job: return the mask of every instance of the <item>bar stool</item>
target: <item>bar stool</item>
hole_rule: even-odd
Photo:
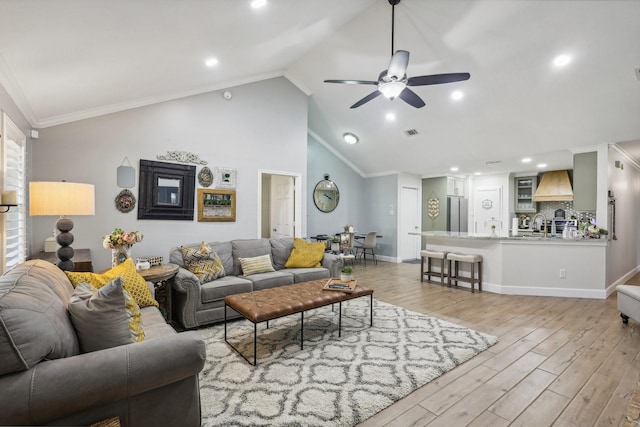
[[[474,292],[474,284],[478,282],[478,288],[481,293],[482,289],[482,261],[483,259],[481,255],[473,254],[449,253],[447,254],[448,266],[448,286],[451,286],[452,280],[455,281],[455,285],[458,286],[458,281],[467,282],[471,284],[471,291]],[[470,263],[470,277],[459,276],[459,268],[458,263],[461,262]],[[476,263],[478,266],[478,274],[476,278],[475,274],[475,269]],[[453,260],[453,271],[451,263]]]
[[[428,250],[420,250],[421,260],[421,282],[425,281],[424,280],[424,276],[427,275],[427,281],[431,281],[431,275],[440,277],[440,281],[443,286],[444,284],[444,278],[446,277],[445,268],[445,260],[447,257],[447,252]],[[440,272],[434,272],[432,268],[432,259],[440,259]],[[424,270],[425,264],[425,259],[427,263],[427,271]]]

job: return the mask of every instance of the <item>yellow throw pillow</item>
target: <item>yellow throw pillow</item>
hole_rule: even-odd
[[[238,258],[241,265],[244,276],[248,276],[254,274],[262,273],[271,272],[275,271],[272,265],[270,255],[268,254],[264,254],[266,255],[249,258]]]
[[[324,242],[310,243],[303,239],[298,238],[294,238],[294,247],[285,265],[286,268],[302,268],[321,267],[321,262],[324,254],[326,246]]]
[[[98,289],[105,285],[117,277],[122,277],[124,289],[132,296],[140,307],[153,306],[160,306],[153,297],[144,278],[137,272],[134,264],[132,258],[128,258],[126,261],[102,274],[81,272],[71,272],[65,271],[71,282],[74,287],[83,282],[89,283]]]
[[[185,246],[181,246],[184,264],[187,269],[198,277],[201,283],[205,283],[225,276],[226,275],[222,261],[215,251],[214,252],[207,243],[203,241],[199,249],[195,249]]]

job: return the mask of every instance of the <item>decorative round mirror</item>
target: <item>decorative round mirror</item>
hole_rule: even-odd
[[[316,184],[313,195],[313,199],[316,206],[320,211],[327,213],[332,211],[337,207],[339,200],[339,190],[335,183],[329,179],[329,174],[324,175],[324,179]]]

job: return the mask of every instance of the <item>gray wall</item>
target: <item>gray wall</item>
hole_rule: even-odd
[[[347,224],[353,225],[356,232],[366,232],[365,222],[362,214],[365,201],[363,190],[366,182],[362,177],[310,135],[308,135],[307,182],[307,236],[313,236],[319,234],[332,234],[343,231],[343,227]],[[322,212],[316,208],[313,199],[313,191],[317,183],[322,180],[325,174],[329,174],[331,179],[337,186],[340,192],[340,199],[338,205],[334,211],[327,213]]]
[[[446,231],[447,206],[447,177],[438,177],[436,178],[427,178],[422,180],[422,231]],[[432,197],[436,198],[440,201],[439,208],[439,214],[433,221],[428,214],[428,200]],[[421,248],[426,248],[426,238],[422,236]]]
[[[362,227],[358,226],[358,231],[365,233],[369,231],[378,231],[376,232],[384,237],[377,239],[379,248],[376,251],[376,255],[387,257],[396,258],[398,251],[397,245],[398,235],[398,175],[388,175],[379,177],[367,178],[363,194],[365,202],[362,207],[363,216],[362,221]]]
[[[231,88],[233,99],[228,101],[217,91],[43,129],[39,140],[33,144],[33,159],[32,168],[34,180],[63,180],[96,184],[96,216],[74,217],[75,248],[91,248],[95,270],[106,268],[110,265],[110,253],[101,246],[102,237],[117,227],[127,230],[138,230],[145,235],[144,241],[133,246],[133,256],[162,255],[166,259],[172,246],[187,243],[257,237],[260,199],[258,193],[259,169],[298,173],[307,177],[307,97],[283,77]],[[208,168],[229,167],[237,169],[237,189],[236,222],[220,223],[192,221],[137,220],[137,211],[124,214],[115,209],[114,199],[121,189],[116,185],[116,170],[126,156],[136,169],[136,187],[130,190],[138,196],[139,159],[154,160],[169,150],[180,150],[195,153],[208,162]],[[32,250],[42,250],[44,239],[50,234],[56,219],[51,217],[34,217],[33,222]],[[302,217],[306,215],[304,203]]]

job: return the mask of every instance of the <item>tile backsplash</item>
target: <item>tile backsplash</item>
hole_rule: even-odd
[[[573,209],[573,203],[570,201],[560,201],[556,202],[538,202],[538,212],[542,213],[549,219],[554,218],[555,211],[559,209],[565,210],[565,218],[570,219],[574,217],[578,220],[588,222],[595,217],[595,212],[578,212]],[[529,213],[528,216],[533,217],[534,213]]]

